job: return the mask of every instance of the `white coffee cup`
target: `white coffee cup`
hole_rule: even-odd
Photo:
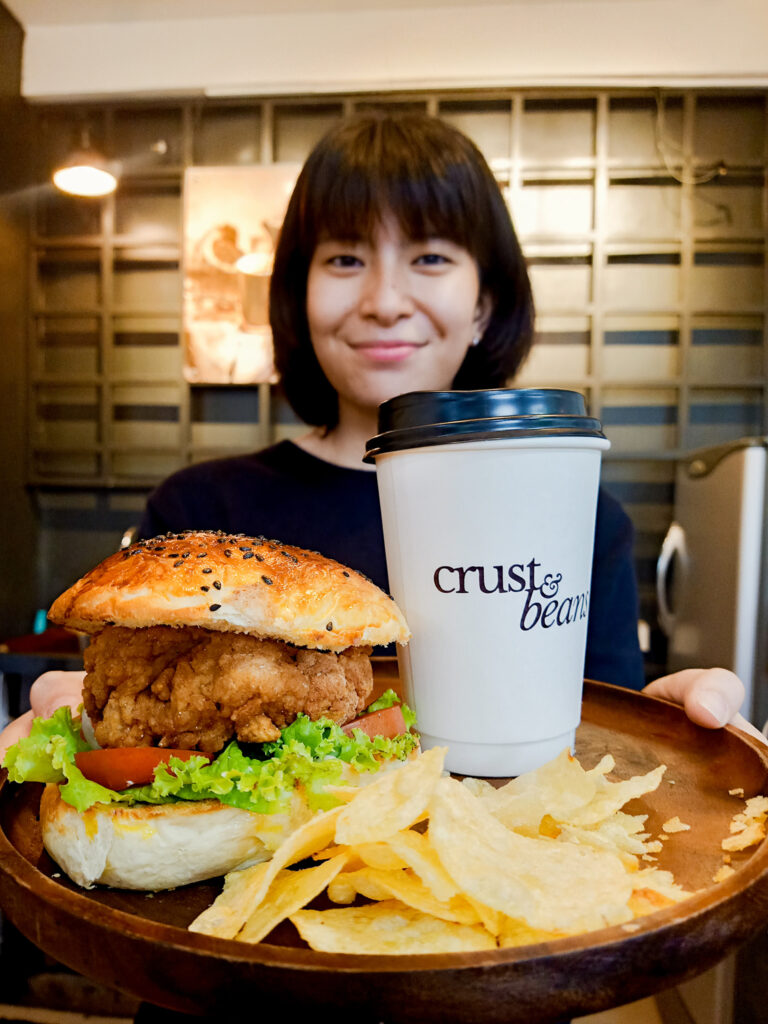
[[[533,769],[572,745],[580,718],[595,521],[602,451],[609,447],[597,420],[587,416],[582,395],[558,389],[502,389],[476,392],[422,392],[400,396],[381,406],[378,436],[368,442],[366,459],[376,463],[390,588],[412,631],[412,641],[398,653],[407,702],[415,709],[423,747],[447,745],[446,768],[455,773],[496,777],[512,776]]]

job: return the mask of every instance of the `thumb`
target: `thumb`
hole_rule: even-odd
[[[737,715],[744,698],[745,690],[741,681],[734,673],[722,668],[706,669],[692,669],[684,670],[659,678],[645,688],[644,692],[670,700],[683,706],[689,718],[696,723],[707,728],[719,728],[731,721]]]
[[[653,696],[661,697],[684,706],[687,716],[695,723],[706,728],[714,729],[730,724],[766,744],[766,738],[758,729],[738,712],[744,699],[745,689],[738,676],[726,669],[716,668],[712,669],[687,669],[659,678],[644,688],[644,692]]]
[[[24,714],[10,723],[0,734],[0,765],[9,747],[15,743],[20,739],[28,735],[33,721],[34,712],[29,711]]]
[[[60,707],[69,706],[74,713],[82,702],[82,690],[85,673],[81,671],[63,671],[53,670],[42,674],[32,685],[30,693],[30,705],[36,716],[48,718]]]

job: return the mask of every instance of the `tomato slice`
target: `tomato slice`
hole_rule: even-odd
[[[149,747],[129,747],[127,748],[105,748],[76,753],[75,758],[76,765],[87,779],[113,790],[120,791],[131,786],[152,783],[154,776],[154,770],[157,765],[174,757],[186,760],[193,756],[201,756],[211,761],[211,755],[192,750]]]
[[[359,729],[372,738],[378,736],[393,738],[408,731],[400,705],[392,705],[363,715],[341,727],[346,734],[351,735],[354,729]]]

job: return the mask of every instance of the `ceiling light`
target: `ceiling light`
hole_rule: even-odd
[[[72,195],[86,197],[97,197],[111,194],[117,188],[117,179],[112,167],[102,154],[91,146],[88,129],[83,129],[80,147],[71,153],[64,163],[53,172],[53,184],[62,191]]]

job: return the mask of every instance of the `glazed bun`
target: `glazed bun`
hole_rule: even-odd
[[[41,797],[40,814],[43,842],[48,853],[73,881],[86,889],[101,884],[123,889],[159,891],[220,876],[241,864],[267,860],[288,835],[312,815],[306,803],[296,795],[288,814],[258,814],[225,805],[216,800],[157,805],[138,804],[133,806],[98,804],[81,813],[61,798],[58,784],[48,784]]]
[[[163,625],[245,633],[259,638],[280,640],[298,646],[339,652],[351,646],[373,646],[407,642],[410,636],[406,622],[394,601],[364,576],[320,554],[266,539],[210,532],[188,532],[141,541],[107,558],[57,599],[48,613],[51,622],[92,634],[109,624],[136,628]]]

